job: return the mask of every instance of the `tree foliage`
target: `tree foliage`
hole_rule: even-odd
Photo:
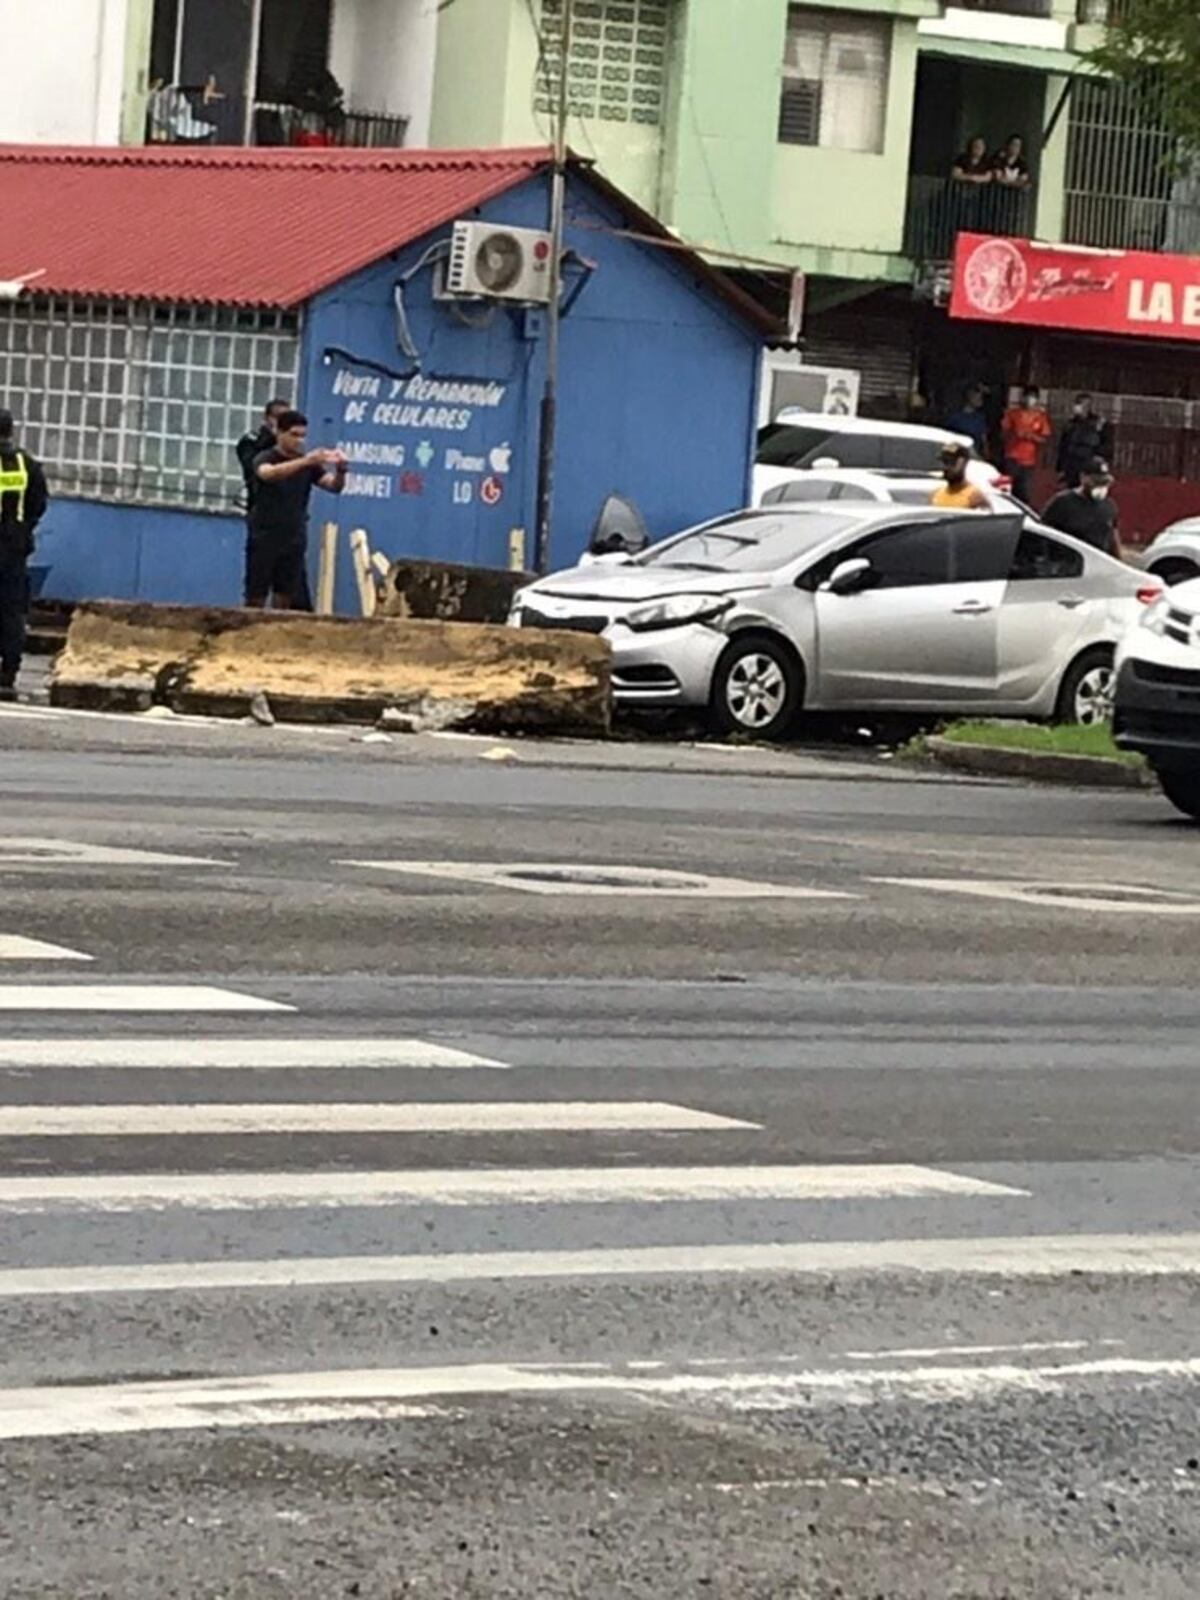
[[[1180,141],[1180,152],[1190,154],[1189,166],[1194,164],[1194,152],[1200,151],[1200,0],[1110,0],[1112,18],[1103,44],[1090,56],[1094,66],[1134,89],[1144,92],[1155,104],[1163,122]]]

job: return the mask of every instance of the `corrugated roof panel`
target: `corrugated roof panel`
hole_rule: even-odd
[[[0,212],[8,221],[0,240],[0,279],[32,278],[33,292],[253,306],[291,307],[547,167],[546,149],[435,151],[113,149],[0,146]]]

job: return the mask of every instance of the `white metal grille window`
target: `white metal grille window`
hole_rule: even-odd
[[[278,312],[72,299],[26,299],[0,306],[0,402],[15,414],[23,443],[44,461],[54,490],[120,500],[220,510],[232,508],[242,487],[233,446],[270,397],[294,395],[299,355],[296,316]]]
[[[892,25],[888,20],[843,12],[821,11],[794,4],[789,7],[778,135],[781,142],[880,154],[884,147]]]
[[[674,0],[573,0],[571,45],[568,63],[568,105],[571,116],[604,121],[658,125],[662,120],[666,96],[668,45]],[[541,0],[543,49],[534,104],[539,113],[552,113],[560,77],[565,0]]]

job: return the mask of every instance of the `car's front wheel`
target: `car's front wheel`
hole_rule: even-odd
[[[1112,649],[1102,647],[1086,652],[1068,668],[1061,685],[1055,717],[1057,722],[1090,725],[1110,722],[1112,718],[1115,677]]]
[[[1166,798],[1180,811],[1195,820],[1200,820],[1200,772],[1175,768],[1162,768],[1155,771]]]
[[[715,724],[723,733],[739,733],[765,739],[778,739],[788,731],[803,700],[804,679],[802,665],[787,645],[766,634],[753,634],[733,640],[718,663],[713,682],[711,708]]]

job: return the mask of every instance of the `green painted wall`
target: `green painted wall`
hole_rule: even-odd
[[[530,105],[533,84],[514,75],[510,58],[518,9],[515,0],[456,0],[440,13],[430,143],[436,147],[481,147],[540,141],[535,137],[512,138],[507,134],[515,105]]]
[[[893,27],[884,149],[878,154],[779,144],[777,132],[788,0],[676,0],[668,104],[662,128],[572,118],[569,143],[691,243],[822,274],[904,281],[912,266],[901,256],[921,44],[917,19],[938,14],[936,0],[804,0],[808,3],[891,16]],[[533,111],[538,46],[527,0],[455,0],[441,14],[431,142],[438,146],[546,143],[552,135],[548,118]],[[925,140],[938,147],[918,154],[918,170],[943,173],[969,128],[979,127],[997,145],[1010,130],[1023,129],[1035,154],[1063,79],[1012,61],[1002,73],[990,47],[984,61],[937,56],[955,101]],[[1041,158],[1037,233],[1054,239],[1062,227],[1066,118]],[[1054,0],[1056,20],[1072,20],[1076,0]]]
[[[776,145],[772,238],[778,242],[890,254],[899,252],[902,246],[917,59],[917,31],[915,22],[897,20],[893,30],[884,149],[880,154],[782,144]]]
[[[121,139],[124,144],[141,144],[145,137],[148,78],[154,0],[127,0],[124,81],[122,98]]]

